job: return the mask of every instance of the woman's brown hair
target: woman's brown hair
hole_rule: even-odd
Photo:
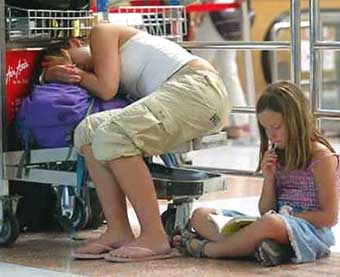
[[[256,113],[257,117],[261,112],[267,110],[279,113],[282,115],[287,133],[287,140],[286,145],[289,145],[279,155],[279,160],[284,166],[286,170],[299,169],[305,168],[310,164],[312,157],[312,143],[316,141],[321,143],[334,152],[335,151],[328,141],[324,138],[316,128],[314,122],[314,118],[311,112],[308,101],[303,92],[299,87],[291,83],[285,81],[281,81],[268,86],[258,100],[256,106]],[[259,162],[257,172],[260,172],[260,164],[265,152],[268,148],[268,138],[262,125],[257,120],[261,141],[259,155]]]
[[[39,53],[35,60],[34,68],[30,78],[30,85],[29,83],[30,90],[37,84],[39,83],[39,77],[43,71],[42,63],[45,57],[49,55],[56,56],[62,56],[62,52],[60,51],[63,49],[69,49],[72,45],[73,44],[77,43],[78,44],[83,44],[87,43],[88,38],[84,37],[82,38],[67,38],[57,41],[51,43]]]
[[[55,55],[60,56],[61,54],[61,49],[66,48],[68,45],[68,40],[65,39],[65,40],[54,42],[48,45],[48,47],[44,48],[35,59],[34,69],[31,75],[30,80],[30,86],[29,84],[30,90],[35,86],[35,85],[39,83],[39,77],[41,74],[43,70],[42,63],[43,59],[48,55]]]

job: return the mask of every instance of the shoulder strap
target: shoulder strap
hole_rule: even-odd
[[[84,118],[85,118],[92,113],[92,112],[96,98],[94,96],[93,98],[92,96],[91,101],[87,110]]]
[[[92,113],[92,112],[96,98],[94,97],[92,97],[89,105],[86,111],[84,118],[85,118]],[[70,139],[69,148],[67,156],[65,159],[65,161],[69,160],[69,159],[71,156],[73,148],[72,139]],[[76,126],[75,125],[72,131],[71,130],[70,137],[74,138],[73,137],[73,133]]]
[[[23,130],[23,128],[21,128],[23,138],[22,136],[22,138],[24,143],[23,146],[23,153],[21,157],[20,158],[16,175],[16,177],[20,179],[23,178],[23,174],[25,169],[28,164],[30,164],[30,153],[33,143],[33,137],[31,133],[28,129]]]

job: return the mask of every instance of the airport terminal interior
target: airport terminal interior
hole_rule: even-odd
[[[256,119],[253,112],[256,100],[268,83],[280,80],[292,80],[293,70],[292,50],[237,49],[232,55],[233,49],[205,49],[207,60],[217,67],[224,60],[212,59],[216,53],[228,53],[224,56],[235,61],[232,65],[228,60],[227,65],[235,69],[226,69],[227,74],[236,74],[240,85],[239,95],[233,96],[234,110],[223,133],[219,134],[217,138],[203,139],[196,145],[205,146],[200,149],[193,147],[186,152],[175,156],[181,160],[180,166],[187,169],[203,170],[220,175],[224,185],[215,189],[206,187],[204,192],[193,200],[191,211],[198,207],[210,207],[236,210],[255,216],[259,215],[257,206],[262,187],[263,175],[254,173],[258,165],[259,139]],[[312,263],[300,264],[285,264],[273,267],[260,266],[254,259],[200,259],[183,256],[165,260],[124,263],[109,262],[104,260],[73,260],[70,252],[80,245],[99,236],[106,228],[105,221],[99,228],[76,231],[72,230],[46,230],[33,232],[22,230],[14,243],[7,247],[0,247],[0,276],[159,276],[326,276],[338,276],[340,267],[340,223],[333,228],[337,242],[331,249],[331,255]],[[322,49],[317,66],[319,70],[318,80],[319,94],[317,100],[319,108],[331,113],[340,111],[340,86],[339,82],[340,64],[340,46],[335,43],[340,41],[340,1],[330,0],[311,1],[307,0],[296,1],[284,0],[250,0],[247,14],[254,13],[253,19],[242,22],[249,25],[242,32],[240,41],[257,42],[290,41],[292,35],[290,25],[291,3],[299,3],[301,7],[301,34],[300,38],[301,48],[299,70],[300,84],[312,103],[312,97],[310,92],[311,82],[310,45],[309,10],[312,2],[319,3],[322,26],[320,30],[321,40],[335,44],[327,49]],[[319,117],[317,123],[323,135],[329,140],[336,151],[340,154],[340,113],[326,118]],[[205,43],[215,41],[207,31],[202,32],[188,25],[182,44],[198,41]],[[136,236],[140,230],[137,218],[131,206],[129,206],[129,219]],[[164,213],[171,201],[164,199],[159,199],[160,213]],[[115,13],[110,20],[122,20]],[[193,16],[188,12],[186,20],[192,20]],[[163,163],[160,158],[154,157],[155,162]],[[230,4],[238,1],[224,0]],[[209,14],[205,11],[200,11],[203,15]],[[234,86],[230,85],[231,89],[238,89]],[[12,44],[9,36],[8,45]],[[2,229],[0,235],[7,231]],[[47,173],[43,178],[49,178]]]

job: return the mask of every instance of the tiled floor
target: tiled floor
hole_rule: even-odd
[[[12,247],[5,249],[0,249],[0,276],[105,276],[243,276],[327,276],[339,276],[340,268],[340,245],[336,245],[331,256],[312,264],[296,265],[284,265],[273,268],[265,268],[260,266],[253,261],[245,260],[216,260],[182,257],[169,260],[122,264],[105,262],[104,260],[90,261],[75,261],[70,258],[71,250],[81,244],[83,241],[73,239],[65,233],[46,233],[30,234],[26,233],[21,235]],[[221,207],[235,209],[251,214],[257,214],[257,202],[261,188],[262,178],[233,176],[227,175],[228,190],[206,194],[194,203],[194,207],[203,206]],[[255,170],[257,163],[257,148],[250,145],[230,144],[229,146],[196,152],[189,154],[195,165],[202,166],[224,168],[232,168],[248,170]],[[105,226],[97,230],[79,232],[78,239],[95,238],[104,230]],[[134,214],[130,211],[130,220],[138,231],[137,220]],[[165,201],[160,201],[160,211],[167,209]],[[333,229],[340,240],[340,228],[337,227]]]

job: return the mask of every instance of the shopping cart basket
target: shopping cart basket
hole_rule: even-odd
[[[151,34],[163,37],[178,42],[182,42],[184,37],[187,33],[187,24],[186,26],[187,19],[185,9],[183,6],[128,6],[126,7],[120,7],[108,8],[107,19],[109,22],[123,24],[137,28],[146,31]]]

